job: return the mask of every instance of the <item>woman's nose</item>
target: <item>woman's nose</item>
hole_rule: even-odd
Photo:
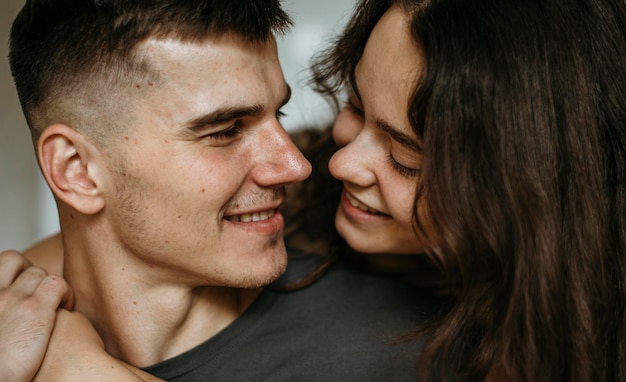
[[[375,163],[377,159],[376,147],[370,136],[369,138],[361,128],[358,133],[354,136],[335,153],[331,158],[329,162],[329,169],[331,173],[336,179],[363,187],[367,187],[376,183],[375,167]]]

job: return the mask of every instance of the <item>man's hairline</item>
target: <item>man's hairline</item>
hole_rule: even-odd
[[[186,44],[205,44],[209,41],[213,41],[217,44],[223,43],[225,38],[249,44],[266,44],[272,41],[276,44],[276,32],[270,32],[267,39],[259,40],[252,40],[237,32],[228,31],[220,34],[210,33],[199,39],[192,39],[182,38],[173,34],[162,35],[152,34],[136,42],[132,47],[122,63],[94,65],[79,76],[92,79],[79,81],[72,85],[57,88],[57,95],[51,94],[31,110],[30,114],[40,116],[31,119],[35,120],[37,135],[34,140],[35,145],[41,133],[51,125],[64,122],[74,129],[87,136],[104,149],[110,146],[111,140],[93,133],[97,130],[102,130],[102,126],[91,131],[79,127],[87,118],[83,117],[71,118],[60,118],[59,115],[85,115],[82,113],[107,113],[104,108],[82,110],[62,108],[61,103],[54,100],[59,94],[76,93],[73,89],[80,89],[80,100],[87,95],[94,96],[99,93],[103,97],[113,100],[117,104],[116,108],[119,114],[130,115],[123,111],[133,109],[138,91],[146,98],[148,89],[163,85],[165,81],[156,65],[150,52],[147,48],[152,42],[167,41],[174,41]],[[49,110],[49,104],[55,104],[64,111],[57,113],[57,116],[48,116],[44,113],[37,112],[37,110]],[[114,126],[121,122],[118,117],[107,118],[102,122],[110,126]],[[117,79],[113,82],[109,76],[113,68]],[[132,72],[125,74],[126,81],[119,75],[130,68]],[[113,134],[120,135],[120,129],[108,130]],[[129,95],[125,97],[118,97],[122,95]],[[76,100],[75,96],[69,98]]]

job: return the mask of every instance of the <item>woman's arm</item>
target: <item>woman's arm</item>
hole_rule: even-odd
[[[62,245],[59,234],[39,243],[26,252],[37,267],[16,251],[5,251],[0,253],[0,381],[24,382],[29,381],[119,381],[124,382],[147,381],[162,381],[113,357],[106,352],[102,341],[89,321],[80,313],[67,311],[73,306],[73,295],[70,287],[61,276],[62,272]]]

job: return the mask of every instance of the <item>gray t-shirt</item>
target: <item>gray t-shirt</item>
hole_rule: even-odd
[[[427,295],[419,289],[395,279],[360,272],[343,265],[336,265],[331,268],[326,275],[312,285],[292,292],[276,292],[266,289],[240,317],[219,333],[200,345],[180,355],[145,369],[149,373],[168,381],[230,381],[343,381],[418,381],[417,363],[421,345],[420,340],[399,344],[393,342],[423,319],[431,304]],[[298,260],[290,261],[289,272],[298,273]]]

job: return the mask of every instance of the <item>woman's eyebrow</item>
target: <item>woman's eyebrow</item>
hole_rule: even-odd
[[[389,134],[393,139],[402,145],[413,151],[417,153],[421,153],[421,149],[417,141],[393,126],[388,122],[383,119],[378,118],[375,122],[377,127],[382,130]],[[362,100],[359,91],[354,72],[352,72],[349,78],[349,81],[353,92],[362,105]]]
[[[421,149],[419,145],[416,140],[412,138],[408,135],[402,132],[383,119],[376,119],[375,123],[378,128],[384,131],[390,135],[392,139],[411,150],[417,153],[421,153]]]

